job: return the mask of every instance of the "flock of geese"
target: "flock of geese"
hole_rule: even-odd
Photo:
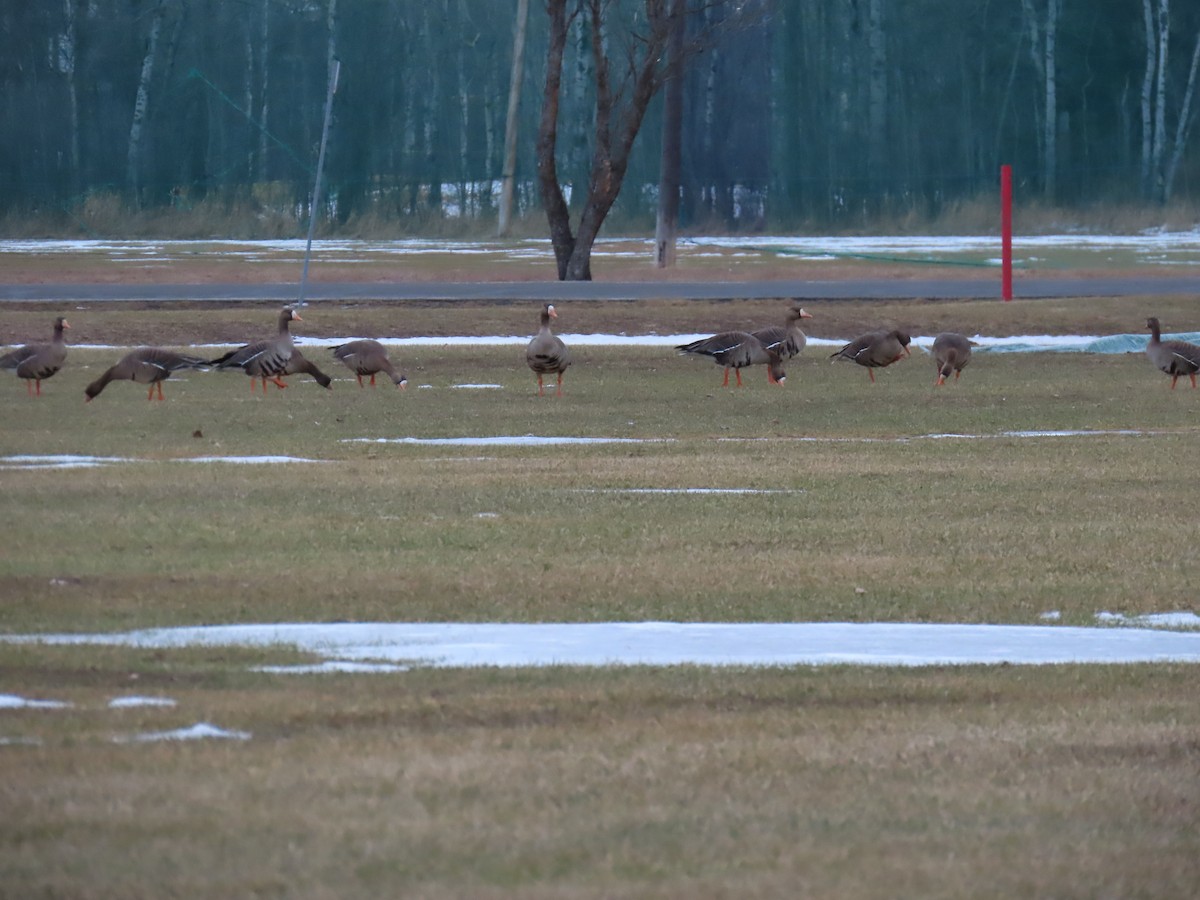
[[[163,399],[162,382],[181,369],[240,369],[251,378],[251,393],[260,379],[264,396],[269,382],[284,389],[286,375],[309,374],[323,387],[330,388],[332,379],[293,345],[289,323],[303,320],[292,307],[280,310],[276,335],[249,343],[211,360],[157,347],[143,347],[128,353],[84,389],[88,403],[115,380],[127,380],[149,386],[148,400]],[[784,362],[803,352],[808,340],[799,324],[811,315],[798,305],[792,305],[782,326],[771,326],[752,331],[726,331],[674,348],[681,354],[705,356],[724,368],[723,386],[728,386],[730,369],[735,372],[737,386],[742,387],[741,368],[764,364],[770,384],[781,384],[785,381]],[[41,382],[62,369],[68,353],[63,331],[70,327],[64,317],[57,317],[51,342],[22,346],[0,357],[0,369],[12,370],[25,381],[30,396],[41,396]],[[569,348],[550,328],[558,313],[549,302],[541,310],[539,330],[526,346],[526,363],[537,377],[539,397],[545,394],[544,376],[556,375],[556,396],[562,396],[563,375],[572,362]],[[864,333],[831,355],[831,360],[848,360],[866,368],[871,382],[875,381],[874,369],[887,366],[910,354],[911,337],[900,330],[878,330]],[[354,373],[361,388],[365,377],[373,387],[378,374],[386,375],[398,388],[404,388],[408,380],[395,369],[384,346],[374,339],[361,339],[331,347],[332,355]],[[1188,376],[1194,389],[1200,366],[1200,346],[1179,340],[1162,341],[1159,319],[1146,319],[1151,335],[1145,351],[1152,364],[1171,377],[1172,390],[1180,377]],[[936,335],[931,351],[937,371],[935,385],[941,386],[952,372],[957,379],[971,358],[972,342],[962,334],[947,331]]]

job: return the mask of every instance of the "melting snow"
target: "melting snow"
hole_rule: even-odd
[[[417,438],[413,437],[393,438],[356,438],[342,439],[343,442],[380,443],[384,444],[391,443],[438,446],[541,446],[567,444],[650,443],[659,443],[670,442],[674,439],[664,438],[641,439],[636,438],[547,436],[524,435],[520,436],[463,437],[449,438]]]
[[[109,701],[108,708],[160,707],[176,707],[176,701],[171,698],[139,696],[127,696],[115,698]]]
[[[1051,625],[977,625],[889,623],[641,623],[531,624],[499,623],[362,623],[233,625],[158,629],[106,634],[4,635],[0,639],[9,642],[173,648],[192,646],[292,646],[336,662],[419,664],[440,667],[512,666],[701,665],[782,666],[840,664],[906,666],[1009,663],[1026,665],[1084,663],[1101,664],[1174,661],[1200,663],[1200,632],[1183,632],[1141,627],[1070,627]]]
[[[208,723],[201,722],[189,727],[166,731],[141,733],[127,736],[118,736],[113,738],[114,743],[140,743],[166,741],[183,741],[205,739],[219,739],[248,740],[253,736],[248,732],[222,729]]]
[[[70,708],[72,704],[60,701],[27,699],[18,695],[0,694],[0,709],[53,709]]]

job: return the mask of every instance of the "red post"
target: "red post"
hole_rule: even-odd
[[[1013,297],[1012,262],[1012,166],[1004,163],[1001,167],[1001,218],[1002,240],[1002,296],[1004,301],[1010,301]]]

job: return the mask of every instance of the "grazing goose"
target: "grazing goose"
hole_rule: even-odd
[[[40,396],[40,381],[54,375],[64,364],[67,354],[67,347],[64,340],[63,331],[70,327],[64,317],[57,317],[55,321],[52,341],[48,343],[25,345],[0,357],[0,369],[13,369],[18,377],[26,380],[28,395],[33,396]]]
[[[751,332],[763,345],[766,350],[775,352],[784,360],[793,358],[806,348],[807,338],[800,326],[801,319],[813,317],[798,305],[793,305],[789,310],[784,326],[770,326]]]
[[[723,387],[728,386],[729,369],[735,370],[737,387],[742,387],[740,369],[747,366],[760,364],[768,366],[768,382],[774,384],[783,384],[786,377],[779,352],[767,349],[760,340],[751,333],[738,331],[729,331],[674,348],[681,354],[691,354],[711,357],[716,364],[724,367]]]
[[[332,379],[301,353],[300,349],[293,349],[292,355],[280,375],[306,374],[310,375],[323,387],[331,390]],[[275,382],[278,388],[283,388],[287,386],[282,380],[276,378]],[[264,382],[264,393],[266,388]]]
[[[125,355],[85,389],[87,403],[100,394],[112,380],[130,380],[136,383],[149,385],[148,401],[153,399],[157,388],[157,400],[163,400],[162,384],[174,371],[190,368],[203,368],[209,365],[206,360],[154,347],[143,347]]]
[[[549,374],[557,374],[557,385],[556,396],[562,397],[562,383],[563,373],[571,365],[570,352],[562,340],[550,331],[550,320],[558,317],[553,304],[546,304],[540,315],[540,329],[527,345],[526,356],[527,365],[538,377],[538,396],[544,396],[543,376]]]
[[[370,386],[375,387],[375,374],[382,372],[388,375],[396,386],[402,389],[406,388],[407,380],[404,375],[397,373],[387,354],[386,348],[379,341],[367,339],[349,342],[332,348],[333,355],[355,374],[360,388],[363,387],[363,376],[370,376]]]
[[[291,307],[284,307],[278,316],[278,332],[275,338],[259,341],[242,346],[210,362],[219,369],[239,367],[253,379],[261,377],[264,395],[268,379],[274,381],[278,387],[287,387],[279,378],[284,374],[289,361],[296,351],[289,330],[290,321],[304,321]],[[251,380],[251,389],[253,394],[255,382]]]
[[[885,367],[911,353],[908,346],[911,340],[910,336],[900,330],[882,331],[865,333],[830,356],[833,360],[843,359],[852,361],[867,368],[872,384],[875,380],[873,369],[877,367]]]
[[[953,370],[956,380],[960,377],[962,369],[971,361],[971,341],[960,333],[945,332],[937,335],[931,348],[938,373],[934,386],[942,385]]]
[[[1152,334],[1146,348],[1146,354],[1154,365],[1166,374],[1172,376],[1171,389],[1175,388],[1178,378],[1185,375],[1189,377],[1193,388],[1196,388],[1196,375],[1200,368],[1200,346],[1179,340],[1162,341],[1159,319],[1150,316],[1147,320],[1147,326]]]

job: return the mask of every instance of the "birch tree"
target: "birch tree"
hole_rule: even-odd
[[[676,242],[680,201],[681,178],[680,174],[683,113],[683,49],[686,5],[684,0],[672,0],[670,15],[668,46],[668,79],[665,87],[658,205],[655,236],[656,264],[659,268],[674,267],[676,260]]]
[[[149,104],[150,88],[153,75],[157,46],[163,23],[166,0],[158,0],[153,11],[139,78],[128,141],[126,175],[128,184],[136,204],[140,205],[140,175],[143,132]]]
[[[514,26],[513,53],[505,128],[504,157],[502,171],[502,181],[498,225],[498,233],[502,238],[508,234],[513,213],[518,131],[518,122],[528,18],[528,0],[518,0]]]
[[[1030,51],[1035,69],[1043,88],[1043,112],[1041,134],[1041,161],[1043,173],[1043,194],[1047,200],[1054,201],[1057,191],[1057,171],[1058,167],[1057,134],[1058,105],[1057,88],[1057,30],[1061,7],[1061,0],[1046,0],[1044,20],[1040,18],[1033,6],[1033,0],[1021,0],[1030,37]]]

